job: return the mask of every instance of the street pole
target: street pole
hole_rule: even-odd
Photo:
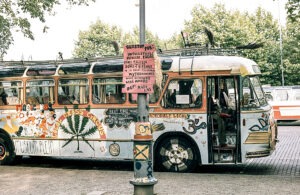
[[[280,6],[280,0],[278,2],[278,21],[279,25],[280,41],[280,64],[281,72],[282,82],[282,86],[284,86],[285,85],[284,74],[283,60],[283,56],[282,35],[281,21]]]
[[[153,176],[153,170],[152,155],[153,157],[152,148],[152,143],[153,139],[151,129],[151,125],[149,121],[149,113],[148,108],[147,93],[139,93],[137,98],[138,104],[138,113],[137,122],[135,128],[133,152],[134,160],[134,179],[129,182],[134,185],[134,195],[154,195],[153,191],[154,185],[158,182]],[[145,44],[145,0],[139,0],[140,32],[140,45]]]

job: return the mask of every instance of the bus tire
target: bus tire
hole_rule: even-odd
[[[6,136],[5,135],[0,133],[0,165],[8,165],[13,164],[15,158],[14,147],[11,140]]]
[[[193,171],[196,167],[198,163],[198,160],[196,150],[194,146],[186,138],[177,136],[172,136],[174,137],[167,138],[162,140],[159,144],[156,149],[155,162],[155,168],[160,171],[175,172],[189,172]]]

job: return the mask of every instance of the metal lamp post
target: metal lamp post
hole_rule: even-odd
[[[153,139],[149,119],[147,95],[146,93],[139,93],[137,98],[138,104],[138,121],[136,124],[135,128],[133,152],[134,160],[134,179],[129,182],[134,185],[134,195],[152,195],[154,186],[158,181],[153,177],[152,148],[152,141]],[[145,0],[139,0],[139,5],[140,27],[140,45],[145,44]]]

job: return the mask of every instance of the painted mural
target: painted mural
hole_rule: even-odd
[[[26,109],[16,109],[16,111],[2,111],[2,116],[6,116],[0,119],[0,126],[8,132],[14,137],[43,138],[62,138],[57,134],[60,130],[70,136],[67,136],[71,141],[71,139],[80,138],[84,139],[88,136],[90,136],[98,132],[100,139],[106,139],[106,133],[102,125],[102,123],[94,114],[90,112],[90,107],[83,109],[78,109],[78,105],[74,105],[73,109],[64,108],[64,112],[58,117],[56,111],[52,109],[51,105],[46,107],[42,105],[38,109],[27,104]],[[66,136],[63,136],[64,139]]]
[[[251,131],[268,131],[269,127],[270,127],[270,123],[269,119],[270,115],[268,114],[264,114],[259,118],[258,119],[259,124],[255,124],[248,129]]]
[[[60,152],[85,153],[88,155],[93,155],[99,151],[101,155],[108,154],[115,156],[124,155],[121,150],[120,143],[112,142],[100,142],[107,140],[107,135],[111,139],[131,139],[132,133],[130,130],[134,125],[137,120],[137,108],[113,109],[99,110],[96,112],[92,113],[90,107],[78,109],[78,105],[74,105],[72,109],[66,108],[57,110],[52,108],[52,104],[46,105],[33,106],[29,105],[17,106],[15,111],[2,111],[2,116],[7,116],[0,119],[0,123],[1,127],[7,130],[13,137],[22,139],[15,139],[14,142],[19,153],[52,155]],[[186,133],[192,134],[198,134],[200,130],[204,130],[208,127],[205,122],[206,119],[201,116],[191,115],[183,113],[150,113],[151,123],[151,129],[153,133],[157,132],[158,134],[178,128],[178,124]],[[32,140],[22,140],[24,138],[34,139]]]
[[[5,110],[1,112],[1,116],[5,116],[0,119],[0,126],[4,129],[14,137],[32,137],[41,138],[52,137],[54,136],[53,127],[55,126],[55,122],[56,114],[54,109],[53,109],[51,104],[45,105],[33,106],[29,105],[17,106],[15,111],[5,111]]]
[[[74,109],[68,110],[67,106],[66,108],[65,106],[65,113],[59,117],[59,118],[56,123],[53,131],[55,136],[57,136],[57,132],[59,128],[62,129],[63,133],[70,136],[66,142],[62,147],[64,147],[69,144],[76,139],[77,143],[77,152],[82,152],[79,147],[80,147],[79,142],[80,139],[84,141],[92,150],[96,150],[93,147],[86,138],[92,136],[98,131],[101,139],[106,139],[106,134],[103,128],[101,123],[96,116],[89,112],[90,111],[90,107],[88,107],[84,110],[78,109],[78,105],[74,105]],[[93,126],[87,127],[89,120],[91,120],[94,124]],[[66,119],[67,123],[63,123]]]
[[[137,121],[137,112],[138,112],[136,108],[132,109],[128,109],[107,109],[105,112],[105,117],[104,122],[109,128],[113,128],[115,127],[119,128],[121,127],[128,128],[131,123]]]
[[[52,155],[59,152],[58,148],[63,148],[69,145],[74,148],[75,152],[82,153],[81,147],[84,143],[93,151],[95,151],[95,146],[88,140],[91,138],[101,140],[106,140],[106,131],[97,116],[90,112],[90,107],[83,109],[78,109],[78,105],[75,105],[71,110],[66,107],[58,112],[57,110],[53,109],[51,104],[45,105],[34,106],[30,105],[16,106],[16,110],[5,111],[1,111],[0,127],[4,129],[14,137],[14,143],[16,147],[16,152],[23,154]],[[30,140],[25,140],[24,138],[28,138]],[[70,144],[74,142],[75,144]],[[56,139],[61,141],[54,140]]]

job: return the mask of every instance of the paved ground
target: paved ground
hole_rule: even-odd
[[[286,127],[279,126],[279,142],[276,147],[276,149],[272,155],[268,157],[248,160],[248,161],[244,168],[248,173],[270,175],[291,176],[300,177],[300,126],[284,126]]]
[[[200,166],[195,173],[165,173],[155,172],[154,176],[158,179],[158,183],[154,187],[154,192],[159,195],[181,195],[185,194],[194,195],[203,194],[207,195],[222,194],[248,194],[252,195],[271,194],[299,194],[300,190],[300,127],[291,127],[285,126],[279,128],[279,137],[280,141],[275,152],[269,157],[257,159],[252,159],[243,165],[235,166]],[[111,162],[107,163],[91,161],[49,160],[32,160],[24,159],[21,165],[13,166],[0,166],[0,195],[34,194],[53,195],[51,194],[90,195],[113,195],[120,194],[122,195],[133,194],[134,187],[128,182],[133,178],[132,163],[125,162],[119,163]]]

